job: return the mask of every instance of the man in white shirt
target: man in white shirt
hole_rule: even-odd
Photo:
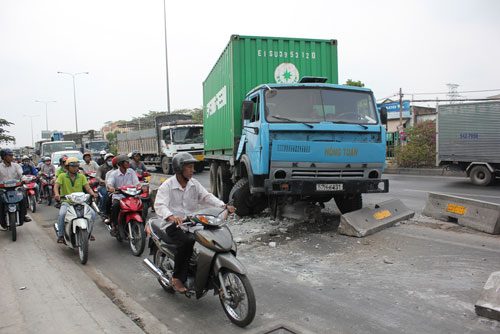
[[[99,167],[97,163],[96,162],[91,160],[91,154],[90,152],[86,152],[83,156],[84,161],[80,164],[80,168],[82,168],[85,174],[86,173],[94,171],[97,171],[98,167]]]
[[[183,223],[186,216],[198,210],[201,205],[219,207],[227,207],[224,203],[212,194],[207,191],[196,179],[192,178],[194,171],[194,164],[198,162],[191,154],[183,152],[174,156],[172,163],[175,175],[167,180],[159,187],[154,205],[156,214],[164,220],[162,227],[177,246],[172,284],[175,290],[181,293],[185,293],[187,289],[185,288],[184,283],[187,278],[189,260],[192,254],[194,243],[194,238],[192,233]],[[233,206],[228,206],[229,213],[233,213],[235,209]]]
[[[6,148],[1,151],[1,157],[3,161],[0,165],[0,182],[10,180],[21,180],[23,173],[22,167],[18,164],[13,162],[14,156],[12,149]],[[31,219],[27,215],[27,200],[26,195],[24,192],[23,199],[20,203],[20,214],[21,220],[20,224],[31,221]],[[5,216],[4,208],[4,204],[0,202],[0,223],[4,228],[7,224],[3,221]]]
[[[106,181],[107,185],[108,192],[113,193],[112,197],[111,214],[111,220],[112,228],[110,232],[112,236],[116,236],[117,232],[116,228],[118,215],[120,211],[120,200],[125,196],[119,193],[115,193],[116,189],[122,186],[128,185],[132,185],[136,186],[139,182],[135,171],[128,166],[130,166],[129,159],[127,155],[119,155],[117,158],[118,169],[112,172],[111,173]]]

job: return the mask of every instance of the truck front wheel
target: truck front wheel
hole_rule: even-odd
[[[263,211],[267,206],[267,201],[265,196],[259,196],[254,194],[250,194],[249,182],[247,178],[242,178],[236,182],[229,195],[229,199],[233,199],[236,212],[239,216],[245,216],[253,214],[257,214]]]
[[[169,175],[173,173],[172,166],[169,162],[168,156],[167,158],[166,156],[162,158],[161,166],[162,170],[163,173]]]
[[[486,166],[482,165],[478,165],[473,167],[470,173],[470,178],[472,183],[476,185],[482,186],[486,186],[490,184],[491,183],[493,178],[492,174]]]
[[[361,209],[362,207],[362,195],[360,194],[354,194],[350,195],[334,196],[336,204],[339,210],[342,214],[350,212]]]

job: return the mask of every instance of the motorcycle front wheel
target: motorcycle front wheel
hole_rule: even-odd
[[[88,260],[88,241],[89,243],[88,230],[78,229],[77,233],[78,241],[78,247],[81,264],[86,264],[87,260]]]
[[[52,189],[48,188],[46,188],[47,190],[46,189],[47,202],[48,206],[50,206],[52,202],[52,196],[53,198]]]
[[[228,294],[224,300],[220,293],[219,295],[220,301],[225,313],[233,323],[240,327],[245,327],[253,321],[256,311],[256,301],[254,292],[249,280],[246,275],[236,273],[230,270],[226,270],[222,274],[224,285]]]
[[[36,199],[34,195],[29,195],[28,197],[29,203],[29,207],[33,214],[34,213],[36,212]]]
[[[129,222],[131,229],[132,235],[129,235],[129,242],[130,248],[134,256],[140,256],[143,252],[145,247],[146,241],[146,234],[142,223],[132,220]]]
[[[17,217],[17,212],[9,212],[8,216],[9,222],[9,226],[11,231],[12,237],[12,241],[16,241],[17,239],[17,222],[16,215]]]

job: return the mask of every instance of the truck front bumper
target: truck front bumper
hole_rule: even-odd
[[[360,179],[294,179],[288,180],[268,179],[264,181],[264,190],[267,195],[289,195],[312,196],[329,196],[347,194],[370,193],[387,193],[389,190],[389,180],[385,179],[375,179],[364,178]]]

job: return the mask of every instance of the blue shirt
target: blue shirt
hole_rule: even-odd
[[[38,176],[38,172],[35,167],[31,165],[27,166],[22,165],[23,175],[29,175]]]

